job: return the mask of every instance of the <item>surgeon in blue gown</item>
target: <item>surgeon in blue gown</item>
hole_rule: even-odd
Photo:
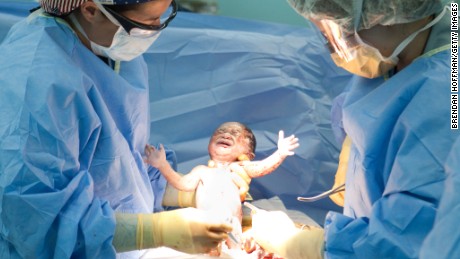
[[[345,182],[345,191],[342,195],[343,213],[329,212],[324,223],[324,229],[312,228],[305,230],[297,230],[281,212],[257,212],[253,218],[254,237],[259,244],[267,250],[288,258],[419,258],[422,245],[433,227],[444,187],[447,170],[458,170],[458,146],[452,147],[460,134],[450,127],[450,56],[451,52],[450,1],[444,0],[423,1],[411,0],[288,0],[297,12],[315,24],[331,51],[331,57],[337,65],[356,75],[351,81],[346,90],[337,100],[333,110],[336,128],[343,129],[335,135],[342,136],[344,143],[339,167],[343,163],[345,170],[335,178]],[[449,239],[446,228],[455,227],[456,215],[446,213],[437,220],[445,226],[437,228],[426,243],[439,247]],[[445,198],[445,203],[451,206],[441,208],[442,213],[458,207],[455,191]],[[458,257],[456,243],[450,243],[450,250],[444,250],[445,258]],[[450,159],[450,166],[446,161],[450,151],[455,157]],[[272,228],[274,219],[282,228]],[[426,247],[425,255],[429,253],[430,247]],[[453,181],[459,177],[452,175]]]
[[[143,163],[142,154],[149,135],[149,107],[146,65],[141,55],[157,38],[159,34],[176,15],[176,4],[170,0],[125,0],[121,1],[53,0],[41,0],[39,9],[11,29],[0,47],[0,230],[0,258],[139,258],[140,252],[136,250],[165,246],[189,253],[203,253],[215,248],[227,235],[231,228],[227,223],[206,218],[204,212],[191,208],[162,211],[162,205],[191,205],[193,201],[188,197],[168,189],[159,172]],[[174,163],[174,153],[168,152],[168,160]],[[163,202],[169,197],[170,204]]]

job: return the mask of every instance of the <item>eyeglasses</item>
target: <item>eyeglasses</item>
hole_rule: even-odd
[[[149,25],[137,22],[130,19],[126,17],[111,9],[110,5],[104,5],[104,9],[114,17],[123,28],[127,32],[131,35],[135,34],[142,35],[149,35],[153,32],[157,32],[166,28],[170,22],[174,19],[177,13],[178,8],[177,3],[173,0],[170,7],[168,9],[160,18],[160,25]],[[151,32],[145,32],[149,30]]]
[[[316,33],[323,41],[331,53],[336,53],[347,61],[351,59],[352,55],[353,54],[349,51],[360,43],[357,41],[355,33],[351,33],[345,30],[339,26],[336,22],[328,20],[321,20],[314,22],[316,28],[314,30]]]

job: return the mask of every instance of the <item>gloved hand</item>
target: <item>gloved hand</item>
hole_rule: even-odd
[[[228,234],[232,229],[231,225],[223,221],[220,222],[216,219],[209,218],[205,212],[194,208],[188,208],[149,214],[116,214],[116,227],[114,237],[112,242],[117,252],[154,248],[164,246],[187,253],[207,253],[215,248],[224,240],[228,238]]]
[[[284,258],[291,259],[323,258],[324,230],[318,227],[308,227],[302,230],[296,227],[294,223],[284,212],[278,211],[266,212],[268,211],[259,210],[252,216],[252,227],[253,237],[258,244],[267,251],[274,253]]]

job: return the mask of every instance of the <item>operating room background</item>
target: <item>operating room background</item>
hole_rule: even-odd
[[[301,26],[308,26],[308,22],[300,16],[291,8],[286,0],[208,0],[178,0],[184,7],[196,12],[217,14],[217,15],[240,18],[287,24]]]
[[[339,154],[339,147],[330,124],[330,111],[333,99],[343,91],[350,77],[348,73],[336,67],[331,60],[323,42],[315,36],[316,32],[305,23],[285,20],[281,22],[274,20],[284,16],[301,18],[282,0],[220,1],[222,15],[217,15],[188,12],[181,12],[145,55],[150,75],[151,95],[151,144],[162,143],[176,152],[178,171],[185,173],[198,164],[206,164],[208,159],[207,148],[209,138],[216,127],[224,121],[240,121],[252,128],[257,138],[256,160],[262,159],[276,150],[278,132],[281,128],[288,134],[295,134],[301,140],[295,156],[289,157],[274,174],[252,180],[250,193],[255,199],[268,200],[278,199],[286,209],[305,213],[321,225],[327,210],[341,210],[328,199],[308,204],[298,202],[295,197],[315,195],[332,187]],[[9,27],[27,14],[31,8],[38,5],[32,1],[10,1],[0,0],[0,42],[6,34]],[[272,15],[258,16],[253,12],[243,10],[255,9]],[[239,7],[239,17],[235,13]],[[274,2],[286,4],[280,6]]]

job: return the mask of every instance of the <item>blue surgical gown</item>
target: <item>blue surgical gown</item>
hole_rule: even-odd
[[[344,213],[329,212],[325,221],[325,256],[329,258],[418,258],[421,244],[433,226],[439,201],[443,192],[445,176],[445,164],[450,148],[460,134],[450,128],[450,49],[445,48],[433,55],[427,55],[414,60],[412,64],[385,81],[383,77],[376,79],[368,79],[356,77],[352,80],[343,100],[342,109],[342,121],[345,132],[351,139],[353,144],[350,154],[346,180]]]
[[[62,20],[35,13],[13,27],[0,47],[0,208],[0,258],[116,258],[116,253],[112,245],[115,223],[114,212],[147,213],[161,209],[161,202],[166,182],[159,173],[143,163],[142,154],[150,132],[149,123],[149,99],[146,65],[142,57],[117,65],[115,70],[83,46],[69,26]]]
[[[458,257],[460,254],[460,248],[459,244],[460,240],[460,229],[457,227],[460,214],[460,139],[458,139],[451,151],[446,166],[447,178],[445,182],[443,198],[441,200],[433,229],[425,240],[420,254],[420,258],[427,259],[435,258],[440,259],[448,259]]]

